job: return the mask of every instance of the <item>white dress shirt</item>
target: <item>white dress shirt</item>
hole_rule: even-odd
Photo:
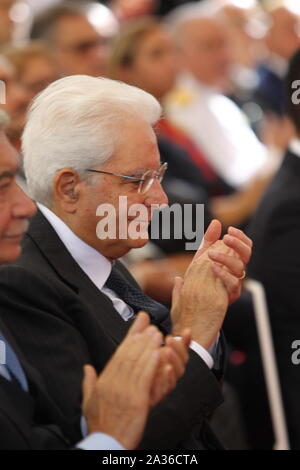
[[[296,156],[300,157],[300,139],[294,138],[290,140],[289,147],[289,148],[291,152],[293,152]]]
[[[84,450],[126,450],[119,442],[112,437],[106,434],[102,433],[93,433],[88,436],[78,444],[75,446],[79,449]]]
[[[57,216],[50,210],[38,202],[38,207],[51,225],[71,255],[77,263],[99,290],[109,297],[113,303],[114,307],[122,317],[126,321],[134,316],[133,309],[117,296],[115,292],[104,286],[111,272],[112,264],[109,260],[74,234],[70,228]],[[210,369],[214,366],[214,362],[211,354],[200,345],[194,341],[192,341],[190,348],[202,358]],[[215,351],[215,344],[210,351]]]
[[[40,210],[49,222],[73,258],[98,289],[107,295],[113,303],[114,307],[122,317],[126,321],[135,315],[132,309],[111,290],[104,286],[110,275],[112,267],[112,263],[105,257],[92,247],[87,244],[74,234],[70,228],[57,216],[50,210],[38,202],[38,206]]]
[[[268,153],[264,145],[260,143],[248,124],[247,119],[234,102],[220,93],[214,88],[203,84],[196,80],[192,75],[185,73],[178,78],[177,85],[166,101],[165,108],[167,117],[177,125],[182,128],[207,156],[208,161],[219,175],[228,183],[234,187],[242,186],[250,180],[268,161]]]

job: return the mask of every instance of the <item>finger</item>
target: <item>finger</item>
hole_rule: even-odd
[[[92,366],[88,365],[84,365],[84,376],[82,384],[83,400],[81,401],[83,401],[82,405],[84,409],[92,394],[94,390],[97,380],[97,375],[95,370]]]
[[[166,355],[167,361],[172,367],[174,371],[175,375],[177,379],[183,375],[185,368],[183,363],[181,359],[175,351],[171,348],[167,346],[165,346],[162,352]]]
[[[196,254],[195,255],[194,259],[196,259],[214,243],[221,238],[222,228],[221,222],[215,219],[210,223],[210,224],[205,233],[203,237],[203,239],[199,248]]]
[[[148,350],[138,362],[135,368],[136,386],[136,392],[141,393],[147,394],[149,397],[149,403],[150,401],[150,394],[156,380],[156,376],[159,372],[160,366],[161,354],[159,349],[152,351]]]
[[[188,352],[189,352],[189,348],[192,340],[192,333],[190,329],[185,329],[182,334],[182,339]]]
[[[167,396],[175,387],[178,380],[171,365],[170,366],[169,364],[164,367],[164,371],[165,383],[166,383],[165,388],[165,396]]]
[[[208,254],[211,259],[216,262],[219,263],[228,269],[229,272],[239,279],[239,278],[243,277],[244,271],[244,263],[238,258],[216,251],[210,250]]]
[[[238,299],[240,295],[241,291],[242,282],[240,281],[218,265],[214,263],[212,265],[212,269],[214,273],[222,282],[226,290],[228,295],[229,303],[231,303]]]
[[[162,334],[155,326],[151,325],[146,328],[146,330],[133,336],[126,337],[122,344],[118,348],[111,361],[112,363],[114,360],[114,368],[118,370],[119,377],[123,376],[124,380],[130,379],[133,382],[138,380],[138,375],[140,372],[141,362],[146,362],[148,357],[150,356],[152,352],[160,348],[163,340]]]
[[[223,240],[224,240],[225,245],[233,249],[243,262],[244,264],[248,264],[249,261],[252,253],[252,250],[250,246],[243,242],[239,239],[238,238],[227,235],[225,235]]]
[[[143,331],[147,328],[150,323],[150,319],[149,315],[145,312],[142,311],[138,313],[138,314],[127,334],[127,337]]]
[[[251,248],[253,247],[253,241],[241,230],[234,227],[229,227],[228,231],[229,235],[231,235],[237,238],[238,238],[246,244]]]
[[[175,387],[176,383],[176,379],[175,374],[171,365],[167,364],[165,365],[160,365],[156,373],[154,382],[151,391],[151,405],[152,407],[156,405],[169,394],[171,390]]]

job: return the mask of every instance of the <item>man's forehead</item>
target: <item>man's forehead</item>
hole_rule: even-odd
[[[91,23],[89,22],[87,18],[81,15],[70,15],[62,18],[58,21],[56,30],[59,41],[67,42],[70,40],[76,40],[76,43],[80,42],[81,40],[94,39],[100,36]]]
[[[149,137],[140,142],[136,147],[126,146],[126,141],[122,141],[122,144],[118,147],[117,151],[107,162],[107,166],[111,167],[111,166],[120,168],[127,173],[133,175],[143,173],[150,169],[157,169],[160,164],[160,155],[155,134],[154,131]]]

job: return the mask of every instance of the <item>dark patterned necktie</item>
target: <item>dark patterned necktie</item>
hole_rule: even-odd
[[[4,337],[0,331],[0,341],[4,342],[5,348],[5,362],[4,367],[8,370],[9,376],[16,380],[24,391],[28,391],[28,383],[25,374],[19,361],[15,353],[9,344]]]
[[[113,267],[105,286],[112,290],[127,304],[134,309],[135,314],[142,310],[149,313],[154,323],[158,325],[167,322],[164,326],[164,328],[169,329],[168,320],[169,312],[167,308],[161,304],[153,300],[142,292],[140,289],[133,286],[117,268]]]

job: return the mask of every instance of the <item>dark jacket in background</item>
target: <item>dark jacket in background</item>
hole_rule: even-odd
[[[16,380],[9,381],[0,375],[0,450],[42,450],[67,449],[71,443],[75,444],[75,435],[72,428],[62,413],[48,394],[45,388],[42,378],[39,373],[35,370],[27,363],[11,335],[0,319],[0,330],[16,353],[23,369],[26,375],[29,387],[29,392],[24,392]],[[70,441],[63,437],[62,430],[69,436]]]
[[[253,255],[248,270],[249,277],[259,280],[265,287],[280,375],[291,441],[294,448],[300,449],[300,409],[299,405],[300,389],[300,368],[292,363],[292,341],[300,339],[300,197],[300,158],[288,150],[282,165],[266,193],[253,219],[249,231],[254,243]]]

